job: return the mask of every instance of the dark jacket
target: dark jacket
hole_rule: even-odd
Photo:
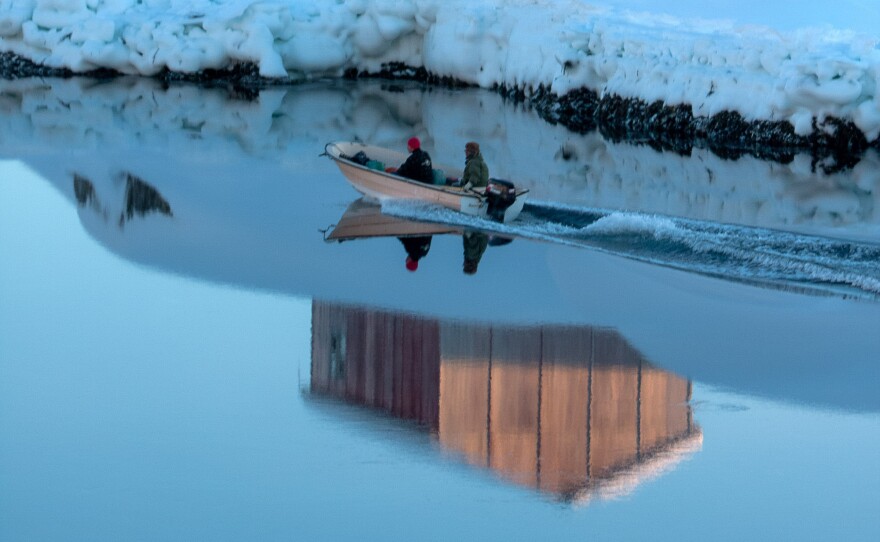
[[[419,148],[412,151],[410,155],[397,171],[396,174],[405,177],[430,184],[433,184],[433,171],[431,158],[428,153]]]
[[[489,180],[489,170],[480,152],[467,159],[462,179],[462,185],[478,188],[486,187]]]

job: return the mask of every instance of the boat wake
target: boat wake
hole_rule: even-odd
[[[390,201],[383,203],[382,210],[386,214],[419,221],[439,222],[483,231],[494,235],[530,239],[592,249],[668,267],[761,286],[821,294],[880,300],[880,245],[758,228],[630,212],[611,211],[543,202],[527,203],[518,220],[510,224],[501,224],[423,203]]]

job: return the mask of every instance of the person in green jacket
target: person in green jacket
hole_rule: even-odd
[[[480,152],[480,148],[478,143],[472,141],[465,144],[466,163],[462,179],[460,184],[466,189],[477,189],[484,188],[488,185],[489,177],[489,170]]]

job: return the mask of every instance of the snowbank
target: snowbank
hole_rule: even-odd
[[[798,136],[814,131],[813,118],[835,117],[852,121],[869,141],[880,137],[880,50],[877,37],[846,31],[799,30],[783,34],[766,27],[738,27],[726,21],[689,21],[592,6],[576,0],[374,0],[347,0],[315,3],[295,0],[7,0],[0,8],[0,51],[10,52],[46,66],[81,72],[103,67],[129,74],[154,75],[166,70],[189,73],[241,63],[256,63],[261,77],[300,79],[341,75],[347,70],[375,72],[392,62],[428,69],[430,73],[486,87],[501,85],[530,92],[542,86],[559,95],[584,87],[599,93],[673,105],[690,104],[695,116],[708,117],[724,111],[738,112],[746,121],[765,120],[790,122]]]

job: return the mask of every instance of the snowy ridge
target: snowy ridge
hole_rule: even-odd
[[[764,27],[738,27],[728,22],[675,19],[594,6],[576,0],[417,0],[348,0],[318,3],[290,0],[8,0],[0,5],[0,51],[11,52],[46,66],[82,72],[101,67],[131,74],[154,75],[164,70],[187,73],[245,63],[256,64],[262,77],[295,79],[341,75],[347,70],[379,71],[389,63],[399,63],[488,88],[498,85],[531,91],[543,86],[559,96],[583,87],[607,95],[692,106],[695,115],[708,117],[724,111],[735,111],[748,120],[788,121],[800,136],[813,131],[813,119],[838,118],[852,121],[870,142],[880,137],[880,51],[877,37],[848,31],[799,30],[783,34]]]

